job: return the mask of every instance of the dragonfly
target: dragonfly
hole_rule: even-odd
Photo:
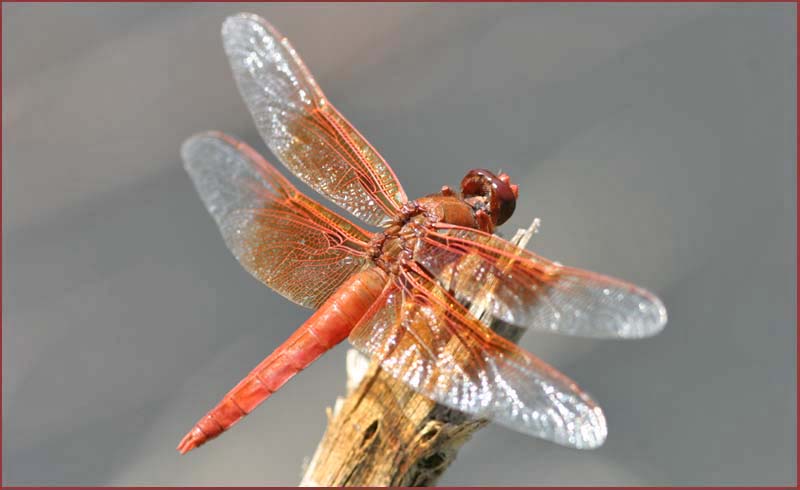
[[[436,402],[471,415],[489,418],[514,430],[572,447],[586,449],[600,446],[608,435],[604,414],[596,402],[571,379],[489,328],[493,320],[522,328],[581,337],[625,339],[646,337],[658,333],[666,323],[666,310],[658,298],[646,290],[614,278],[566,266],[526,250],[493,234],[515,211],[519,190],[507,174],[478,169],[468,171],[457,191],[445,185],[437,193],[409,201],[392,168],[328,100],[289,41],[261,17],[243,12],[225,19],[222,29],[224,48],[240,92],[266,145],[299,180],[367,225],[380,229],[376,233],[336,214],[299,191],[252,147],[226,134],[211,132],[191,136],[180,148],[185,167],[231,252],[250,274],[290,300],[316,312],[220,400],[182,439],[177,449],[184,454],[229,429],[320,356],[345,339],[399,381]],[[477,318],[467,306],[484,300],[487,314]]]

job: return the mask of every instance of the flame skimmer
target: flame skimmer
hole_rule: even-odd
[[[463,305],[480,300],[490,282],[489,318],[526,328],[585,337],[636,338],[657,334],[666,322],[666,311],[656,296],[626,282],[548,261],[491,233],[513,213],[518,191],[507,175],[472,169],[462,181],[460,193],[445,187],[437,194],[409,201],[389,165],[328,101],[289,42],[262,18],[240,13],[225,20],[221,34],[238,87],[266,144],[285,166],[310,187],[361,220],[383,230],[372,233],[330,211],[301,193],[259,154],[245,144],[219,132],[194,135],[181,148],[186,168],[231,251],[249,273],[287,298],[317,312],[225,396],[183,439],[177,449],[183,454],[228,429],[326,351],[347,337],[356,348],[380,361],[382,368],[424,395],[451,408],[492,419],[515,430],[581,449],[602,445],[607,433],[604,416],[597,404],[570,379],[492,331]]]

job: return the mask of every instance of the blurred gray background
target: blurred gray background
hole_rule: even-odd
[[[506,234],[540,216],[544,226],[528,247],[562,262],[618,276],[652,289],[665,301],[671,319],[661,336],[643,341],[594,341],[528,334],[521,345],[558,366],[594,395],[605,409],[611,431],[605,447],[591,452],[574,451],[491,425],[470,441],[440,483],[449,485],[496,484],[793,484],[796,478],[796,152],[796,6],[788,4],[600,5],[299,5],[7,5],[3,7],[3,483],[8,484],[296,484],[325,427],[325,410],[344,389],[344,345],[325,356],[224,437],[183,458],[173,449],[181,437],[226,392],[310,314],[253,280],[229,253],[181,166],[178,147],[192,133],[212,128],[232,133],[264,149],[231,78],[218,33],[224,16],[246,9],[265,16],[290,38],[329,97],[391,163],[410,196],[420,196],[457,183],[470,167],[503,168],[521,185],[521,199]]]

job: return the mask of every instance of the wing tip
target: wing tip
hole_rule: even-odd
[[[580,398],[583,402],[577,405],[570,420],[566,421],[569,428],[560,434],[556,433],[556,437],[552,440],[558,444],[582,450],[590,450],[600,448],[604,443],[608,434],[608,430],[606,418],[602,409],[588,393],[578,390]]]
[[[602,410],[599,406],[594,406],[591,411],[591,415],[587,415],[587,419],[581,429],[581,438],[576,444],[570,444],[578,449],[590,450],[598,448],[602,446],[607,438],[608,432],[606,419]]]
[[[223,39],[228,40],[236,37],[236,35],[246,32],[252,31],[255,25],[262,28],[271,36],[281,41],[284,36],[271,24],[265,19],[257,14],[246,12],[240,12],[227,17],[223,22],[221,31]]]
[[[617,279],[606,277],[607,281],[620,283],[616,286],[638,301],[638,309],[634,306],[624,323],[627,327],[616,332],[615,338],[634,340],[652,337],[660,333],[664,328],[668,320],[667,310],[660,298],[648,290],[635,285],[629,284]],[[605,335],[599,335],[595,338],[605,338]]]
[[[184,169],[191,174],[197,161],[194,155],[198,145],[212,141],[223,141],[230,144],[231,137],[219,131],[211,130],[209,131],[199,132],[194,134],[185,140],[180,147],[180,154],[183,161]]]
[[[497,420],[502,424],[514,430],[539,438],[543,439],[561,446],[582,450],[591,450],[599,448],[605,443],[608,433],[607,423],[603,410],[584,394],[582,397],[585,403],[578,407],[567,417],[562,413],[550,416],[549,426],[536,425],[526,427]]]
[[[663,302],[656,296],[646,290],[644,296],[650,303],[649,307],[653,312],[653,320],[639,330],[639,334],[630,338],[648,338],[659,334],[664,328],[668,320],[668,316],[666,308]],[[646,303],[640,303],[640,309],[642,306]]]
[[[658,297],[654,297],[655,302],[658,312],[658,319],[653,334],[654,335],[660,332],[665,326],[668,321],[668,316],[666,308],[662,301]]]

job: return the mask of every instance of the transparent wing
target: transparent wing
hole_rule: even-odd
[[[193,136],[183,144],[181,152],[186,167],[202,200],[218,225],[227,245],[246,270],[258,279],[289,299],[304,306],[315,308],[324,302],[350,275],[364,267],[367,262],[366,248],[370,238],[367,232],[331,212],[300,193],[265,160],[249,146],[221,133],[207,133]]]
[[[375,225],[386,223],[407,199],[403,190],[391,169],[377,152],[328,101],[303,63],[286,38],[260,17],[252,14],[239,14],[228,18],[224,23],[222,33],[225,48],[240,91],[262,136],[271,150],[295,175],[317,191],[365,222]]]
[[[578,269],[567,267],[534,254],[496,236],[472,229],[449,225],[437,225],[437,229],[425,229],[414,258],[427,270],[437,277],[441,284],[463,302],[475,302],[485,293],[487,284],[491,286],[490,312],[493,317],[517,326],[577,336],[601,338],[639,338],[654,335],[662,329],[667,320],[666,311],[660,300],[648,291],[620,280]]]
[[[471,316],[469,312],[433,280],[413,273],[405,273],[384,291],[383,296],[351,333],[350,340],[358,349],[380,361],[382,368],[420,393],[446,406],[468,413],[489,418],[512,429],[568,446],[587,449],[600,446],[606,438],[607,430],[603,413],[596,403],[571,380],[547,364],[496,334]]]

